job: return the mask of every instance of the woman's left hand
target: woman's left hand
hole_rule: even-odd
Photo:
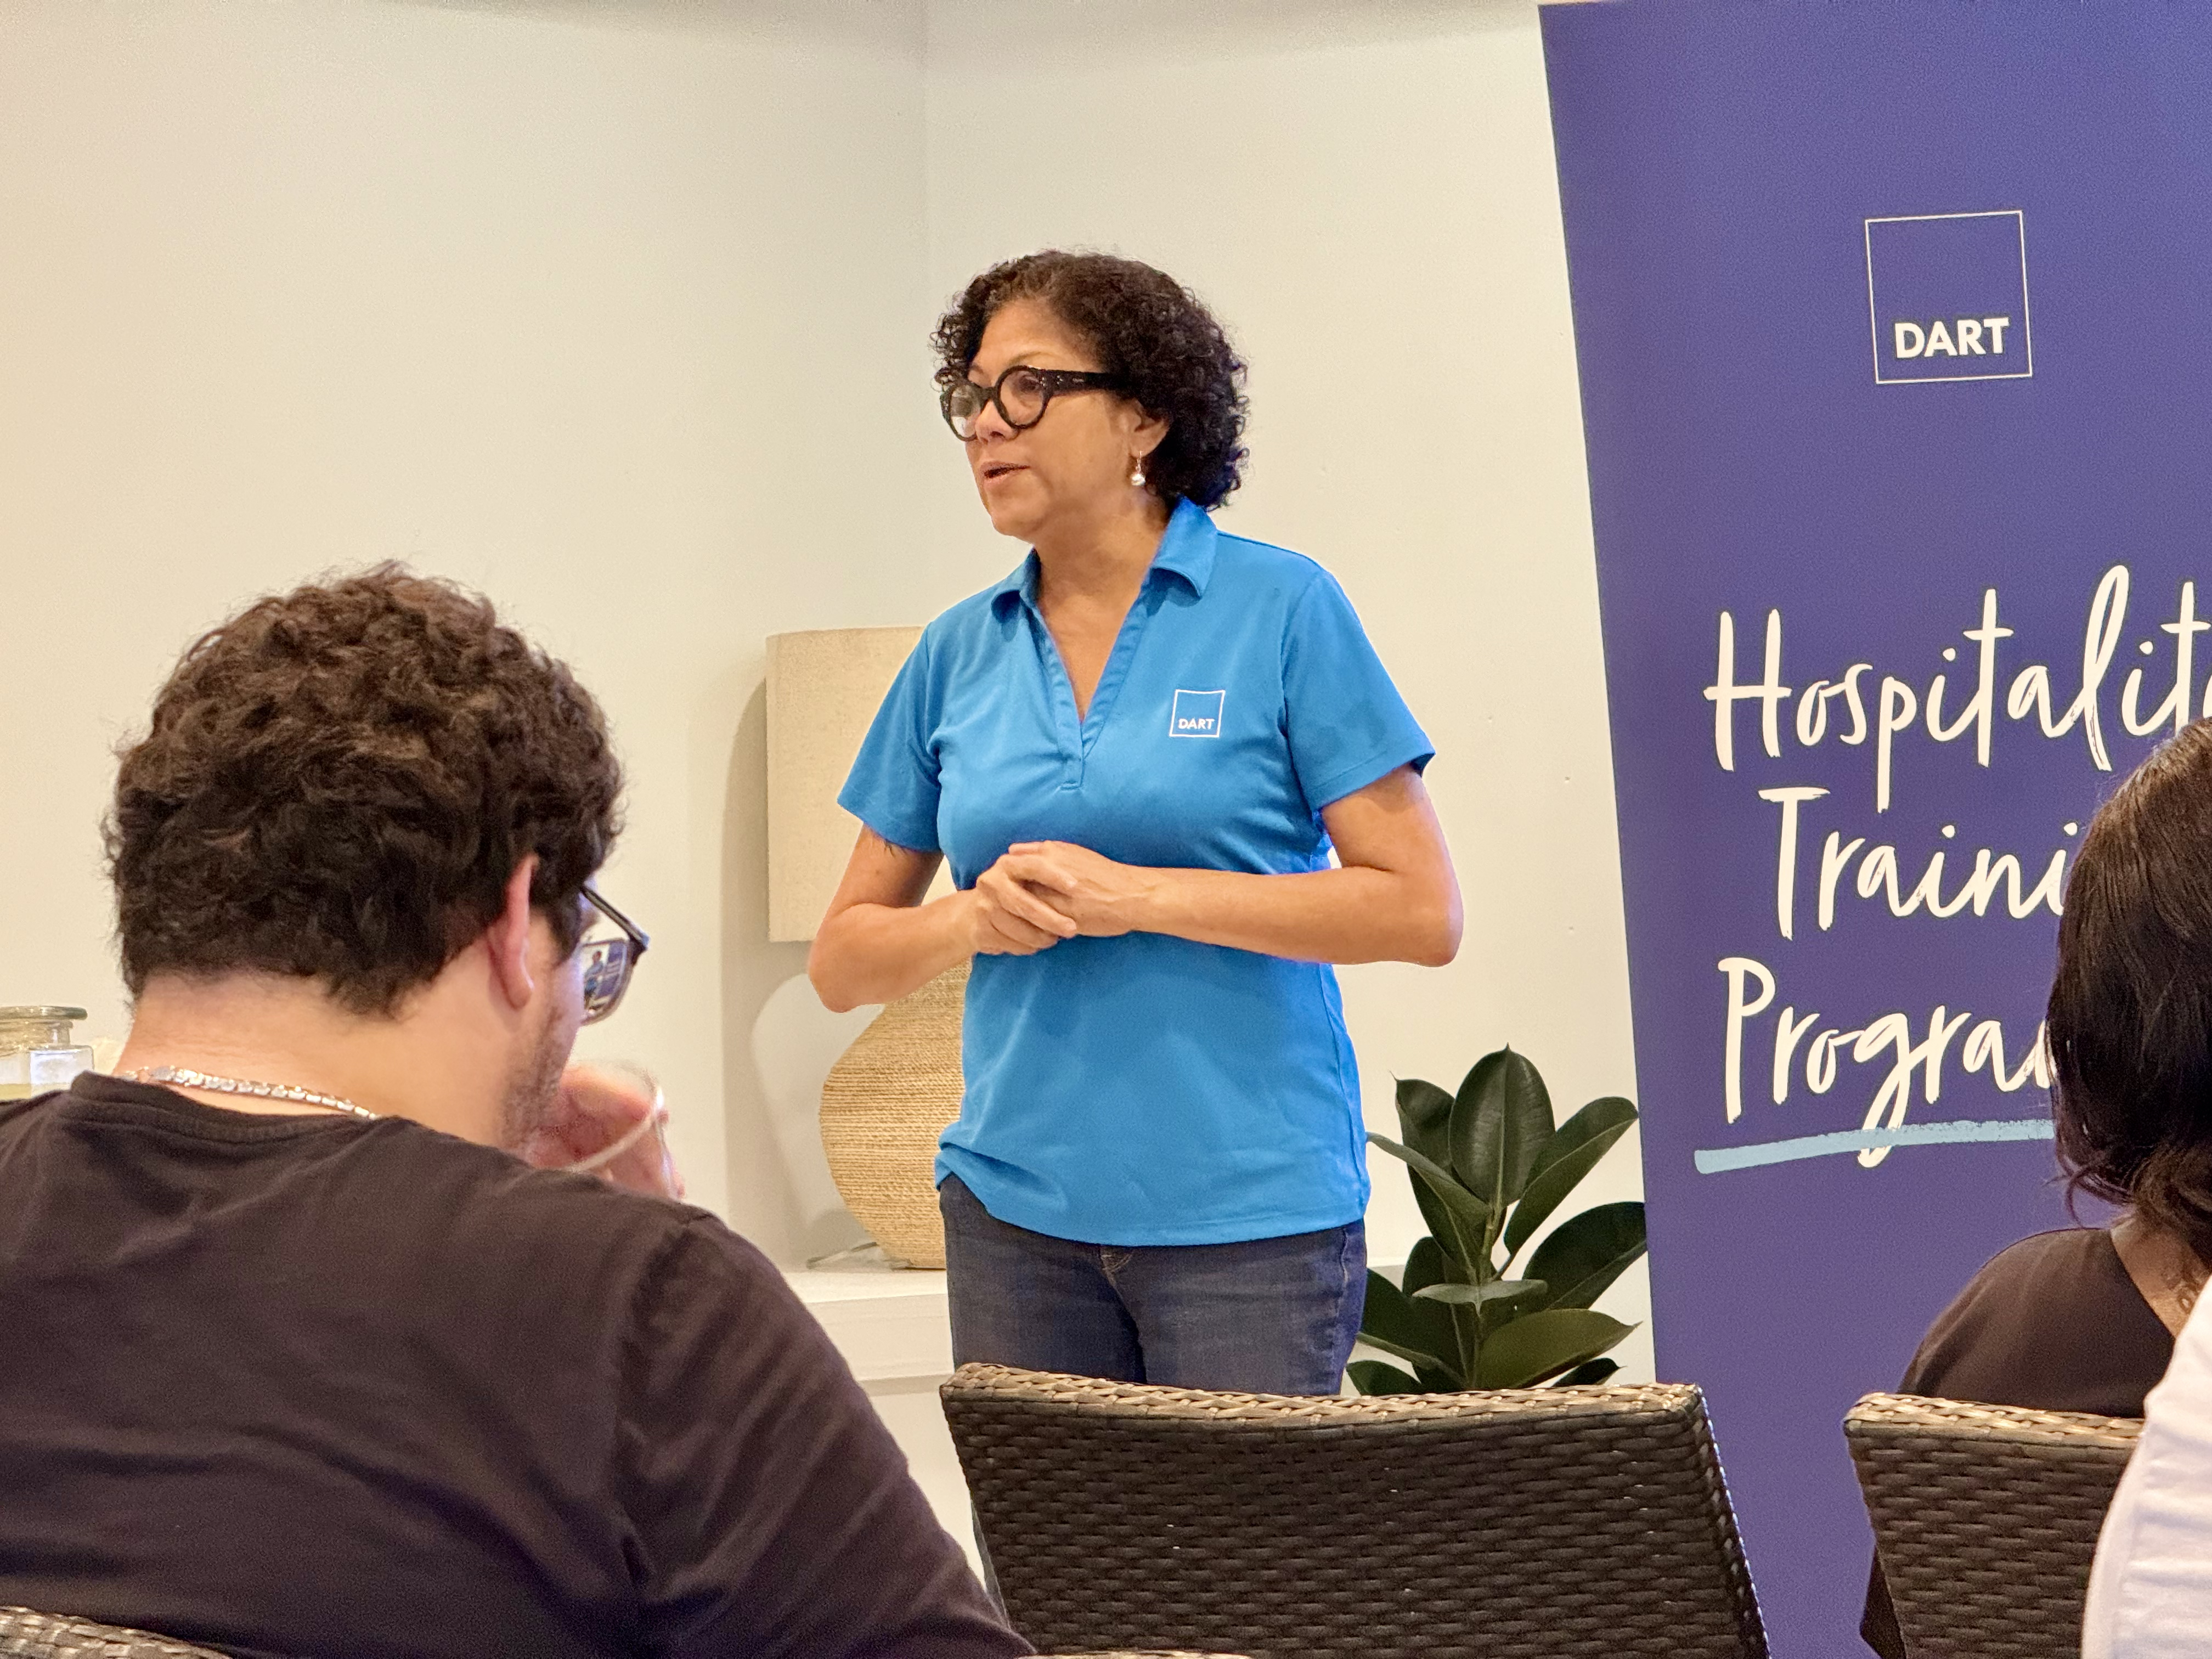
[[[1120,864],[1084,847],[1057,842],[1014,843],[1000,863],[1000,868],[1075,923],[1083,936],[1115,938],[1141,927],[1140,908],[1156,889],[1161,872]]]

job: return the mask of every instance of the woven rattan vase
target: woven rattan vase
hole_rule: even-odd
[[[945,1243],[933,1173],[938,1141],[944,1129],[958,1115],[963,1096],[961,1035],[969,964],[964,961],[902,1000],[886,1006],[833,1066],[823,1085],[821,1130],[829,1169],[845,1204],[890,1256],[910,1267],[940,1269],[945,1267]]]

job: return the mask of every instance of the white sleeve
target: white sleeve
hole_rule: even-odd
[[[2172,1659],[2204,1654],[2212,1625],[2212,1322],[2208,1295],[2185,1326],[2166,1376],[2147,1398],[2145,1425],[2104,1523],[2093,1569],[2084,1621],[2082,1659]]]

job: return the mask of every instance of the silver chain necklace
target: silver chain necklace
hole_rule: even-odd
[[[349,1114],[373,1121],[380,1115],[347,1099],[291,1085],[240,1079],[205,1073],[189,1068],[165,1066],[139,1068],[119,1074],[129,1080],[222,1093],[238,1094],[315,1106]]]

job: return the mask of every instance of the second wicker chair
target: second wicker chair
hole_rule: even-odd
[[[2076,1659],[2089,1571],[2103,1519],[2142,1425],[2138,1420],[1877,1393],[1861,1399],[1844,1424],[1875,1530],[1883,1575],[1909,1651],[1950,1659]]]
[[[1245,1653],[1261,1659],[1409,1659],[1480,1655],[1486,1659],[1757,1658],[1766,1646],[1701,1398],[1694,1387],[1644,1386],[1316,1399],[1211,1394],[969,1365],[944,1386],[948,1417],[1011,1620],[1039,1649],[1181,1648]]]

